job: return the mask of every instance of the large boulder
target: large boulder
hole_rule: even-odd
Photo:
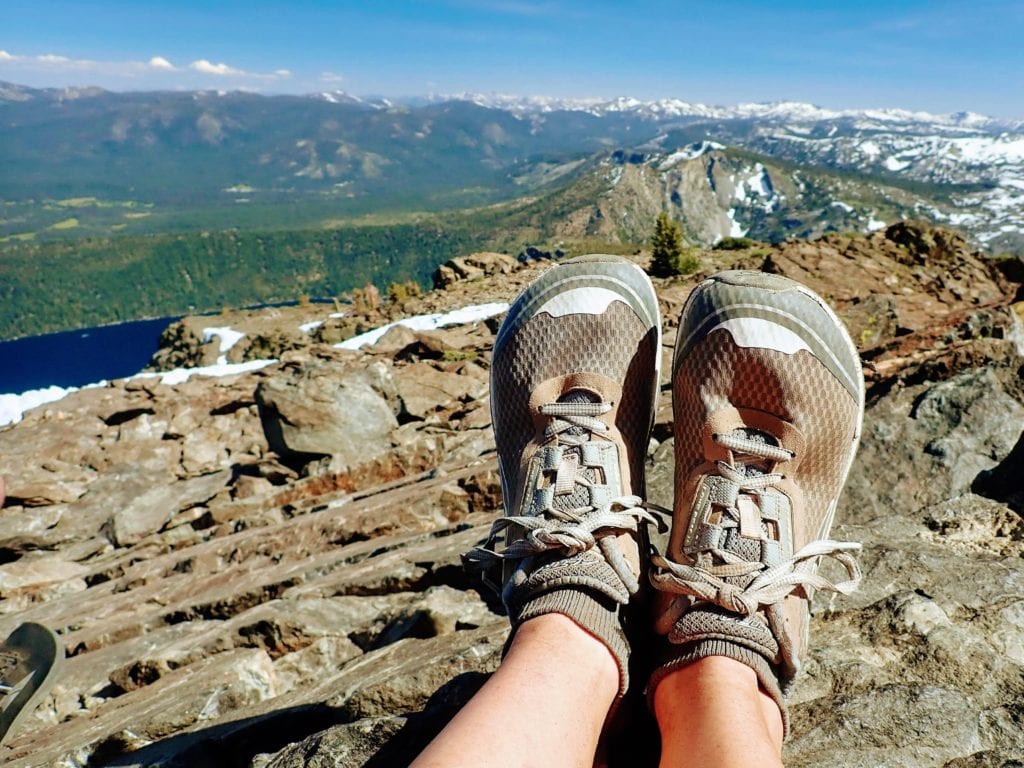
[[[492,252],[479,252],[463,257],[458,257],[451,259],[437,269],[433,277],[434,288],[446,289],[461,281],[479,280],[487,276],[510,273],[519,269],[521,265],[518,260],[507,254]]]
[[[358,367],[339,366],[336,361],[318,359],[290,364],[277,376],[264,382],[256,389],[256,400],[270,449],[286,459],[304,463],[313,457],[334,456],[345,466],[354,466],[385,453],[392,447],[391,433],[397,426],[398,400],[389,365],[381,361]]]

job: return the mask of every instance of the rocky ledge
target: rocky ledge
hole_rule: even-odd
[[[402,317],[509,299],[545,265],[523,265],[499,254],[477,254],[439,269],[437,291],[383,301],[368,289],[345,308],[304,307],[228,315],[220,323],[247,335],[234,359],[274,358],[260,370],[175,383],[156,375],[79,391],[0,431],[0,474],[7,479],[7,500],[0,514],[0,634],[29,619],[57,629],[69,658],[50,698],[0,748],[6,766],[392,766],[406,763],[495,669],[508,628],[497,604],[460,566],[459,555],[481,539],[501,506],[487,393],[488,358],[498,317],[431,331],[395,326],[372,343],[351,351],[330,344]],[[839,236],[736,252],[702,253],[702,275],[733,265],[765,269],[801,279],[830,300],[860,343],[870,391],[864,441],[837,518],[836,537],[864,541],[865,584],[852,598],[816,600],[812,651],[798,684],[786,760],[789,766],[1006,766],[1024,758],[1024,493],[1024,363],[1019,264],[987,261],[953,234],[902,222],[868,238]],[[169,330],[154,367],[207,364],[222,353],[202,330],[209,320],[186,320]],[[648,464],[651,500],[671,503],[671,408],[664,388]],[[670,354],[676,314],[698,276],[657,282]],[[651,727],[641,710],[634,735]]]

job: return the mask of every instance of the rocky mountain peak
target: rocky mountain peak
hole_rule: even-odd
[[[497,666],[508,626],[495,601],[461,569],[459,555],[483,539],[501,504],[488,401],[489,354],[502,307],[548,263],[478,252],[439,267],[432,292],[363,289],[338,306],[312,305],[187,318],[168,329],[148,375],[81,390],[0,431],[0,470],[8,489],[0,517],[0,634],[30,619],[56,629],[69,656],[62,679],[31,720],[0,749],[4,765],[232,766],[399,765],[406,763]],[[1001,766],[1022,758],[1019,724],[1024,685],[1024,510],[1015,480],[1024,469],[1024,341],[1020,260],[995,263],[952,232],[905,220],[867,235],[844,234],[696,253],[701,268],[691,276],[656,280],[670,356],[676,317],[691,287],[706,274],[729,267],[761,268],[801,280],[830,300],[860,346],[870,393],[863,445],[837,516],[836,537],[864,542],[865,585],[850,600],[816,602],[811,655],[798,684],[786,765]],[[672,503],[671,406],[664,390],[648,458],[650,500]],[[215,378],[204,374],[222,364],[262,361],[260,368]],[[657,764],[634,750],[621,764]]]

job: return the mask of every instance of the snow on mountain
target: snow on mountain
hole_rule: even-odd
[[[754,119],[793,123],[796,128],[812,123],[845,122],[860,130],[930,125],[938,130],[971,132],[1021,128],[1021,122],[1000,121],[977,113],[966,111],[944,114],[898,109],[829,109],[806,103],[790,101],[739,104],[731,106],[713,106],[671,98],[647,101],[625,96],[610,99],[596,98],[564,98],[493,93],[489,94],[464,92],[431,96],[432,101],[468,101],[484,107],[509,111],[520,116],[557,111],[578,111],[600,116],[616,113],[630,113],[655,120],[678,118],[704,118],[720,120]]]
[[[770,130],[753,142],[753,147],[795,162],[862,172],[885,174],[893,178],[950,187],[950,208],[945,210],[935,207],[921,208],[919,213],[939,222],[945,222],[968,231],[981,243],[995,246],[1008,237],[1024,234],[1024,135],[1004,132],[993,135],[951,135],[940,133],[911,134],[903,131],[873,132],[866,136],[861,134],[815,138],[783,130]],[[964,120],[975,125],[979,122],[968,116]]]
[[[724,145],[711,141],[704,141],[691,146],[683,148],[672,153],[665,157],[658,166],[659,170],[664,170],[674,165],[681,160],[690,160],[698,158],[709,151],[725,149]]]

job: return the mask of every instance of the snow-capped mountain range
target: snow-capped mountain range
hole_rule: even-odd
[[[192,214],[181,206],[217,207],[227,226],[245,226],[245,207],[306,199],[331,208],[334,216],[389,210],[394,207],[439,209],[495,203],[575,182],[586,157],[599,158],[619,150],[663,159],[707,140],[749,154],[776,176],[784,172],[798,191],[811,182],[788,168],[794,166],[833,178],[801,192],[801,219],[797,224],[780,203],[771,236],[854,228],[895,216],[916,216],[955,226],[994,252],[1024,252],[1024,121],[999,119],[970,112],[938,114],[897,109],[829,109],[793,101],[712,106],[675,99],[572,99],[465,93],[396,100],[331,91],[303,96],[265,96],[242,92],[112,93],[93,88],[36,89],[0,82],[0,197],[14,206],[0,226],[0,239],[100,234],[109,226],[127,234],[159,231],[161,210],[174,207],[173,221]],[[143,213],[133,209],[115,215],[111,207],[78,210],[70,201],[102,199],[149,206]],[[845,206],[860,209],[858,217],[848,216]],[[814,227],[805,224],[815,205]],[[759,231],[752,221],[743,228]]]
[[[561,98],[463,92],[431,96],[431,100],[438,102],[458,100],[471,102],[480,106],[508,111],[519,116],[560,111],[583,112],[599,117],[619,113],[627,113],[655,120],[678,118],[700,118],[720,120],[766,120],[802,124],[843,121],[860,130],[898,129],[908,130],[912,127],[930,126],[938,130],[982,132],[1023,129],[1024,120],[1002,120],[967,111],[944,114],[898,109],[829,109],[802,102],[788,101],[745,103],[729,106],[713,106],[671,98],[647,101],[625,96],[610,99],[592,98]]]

